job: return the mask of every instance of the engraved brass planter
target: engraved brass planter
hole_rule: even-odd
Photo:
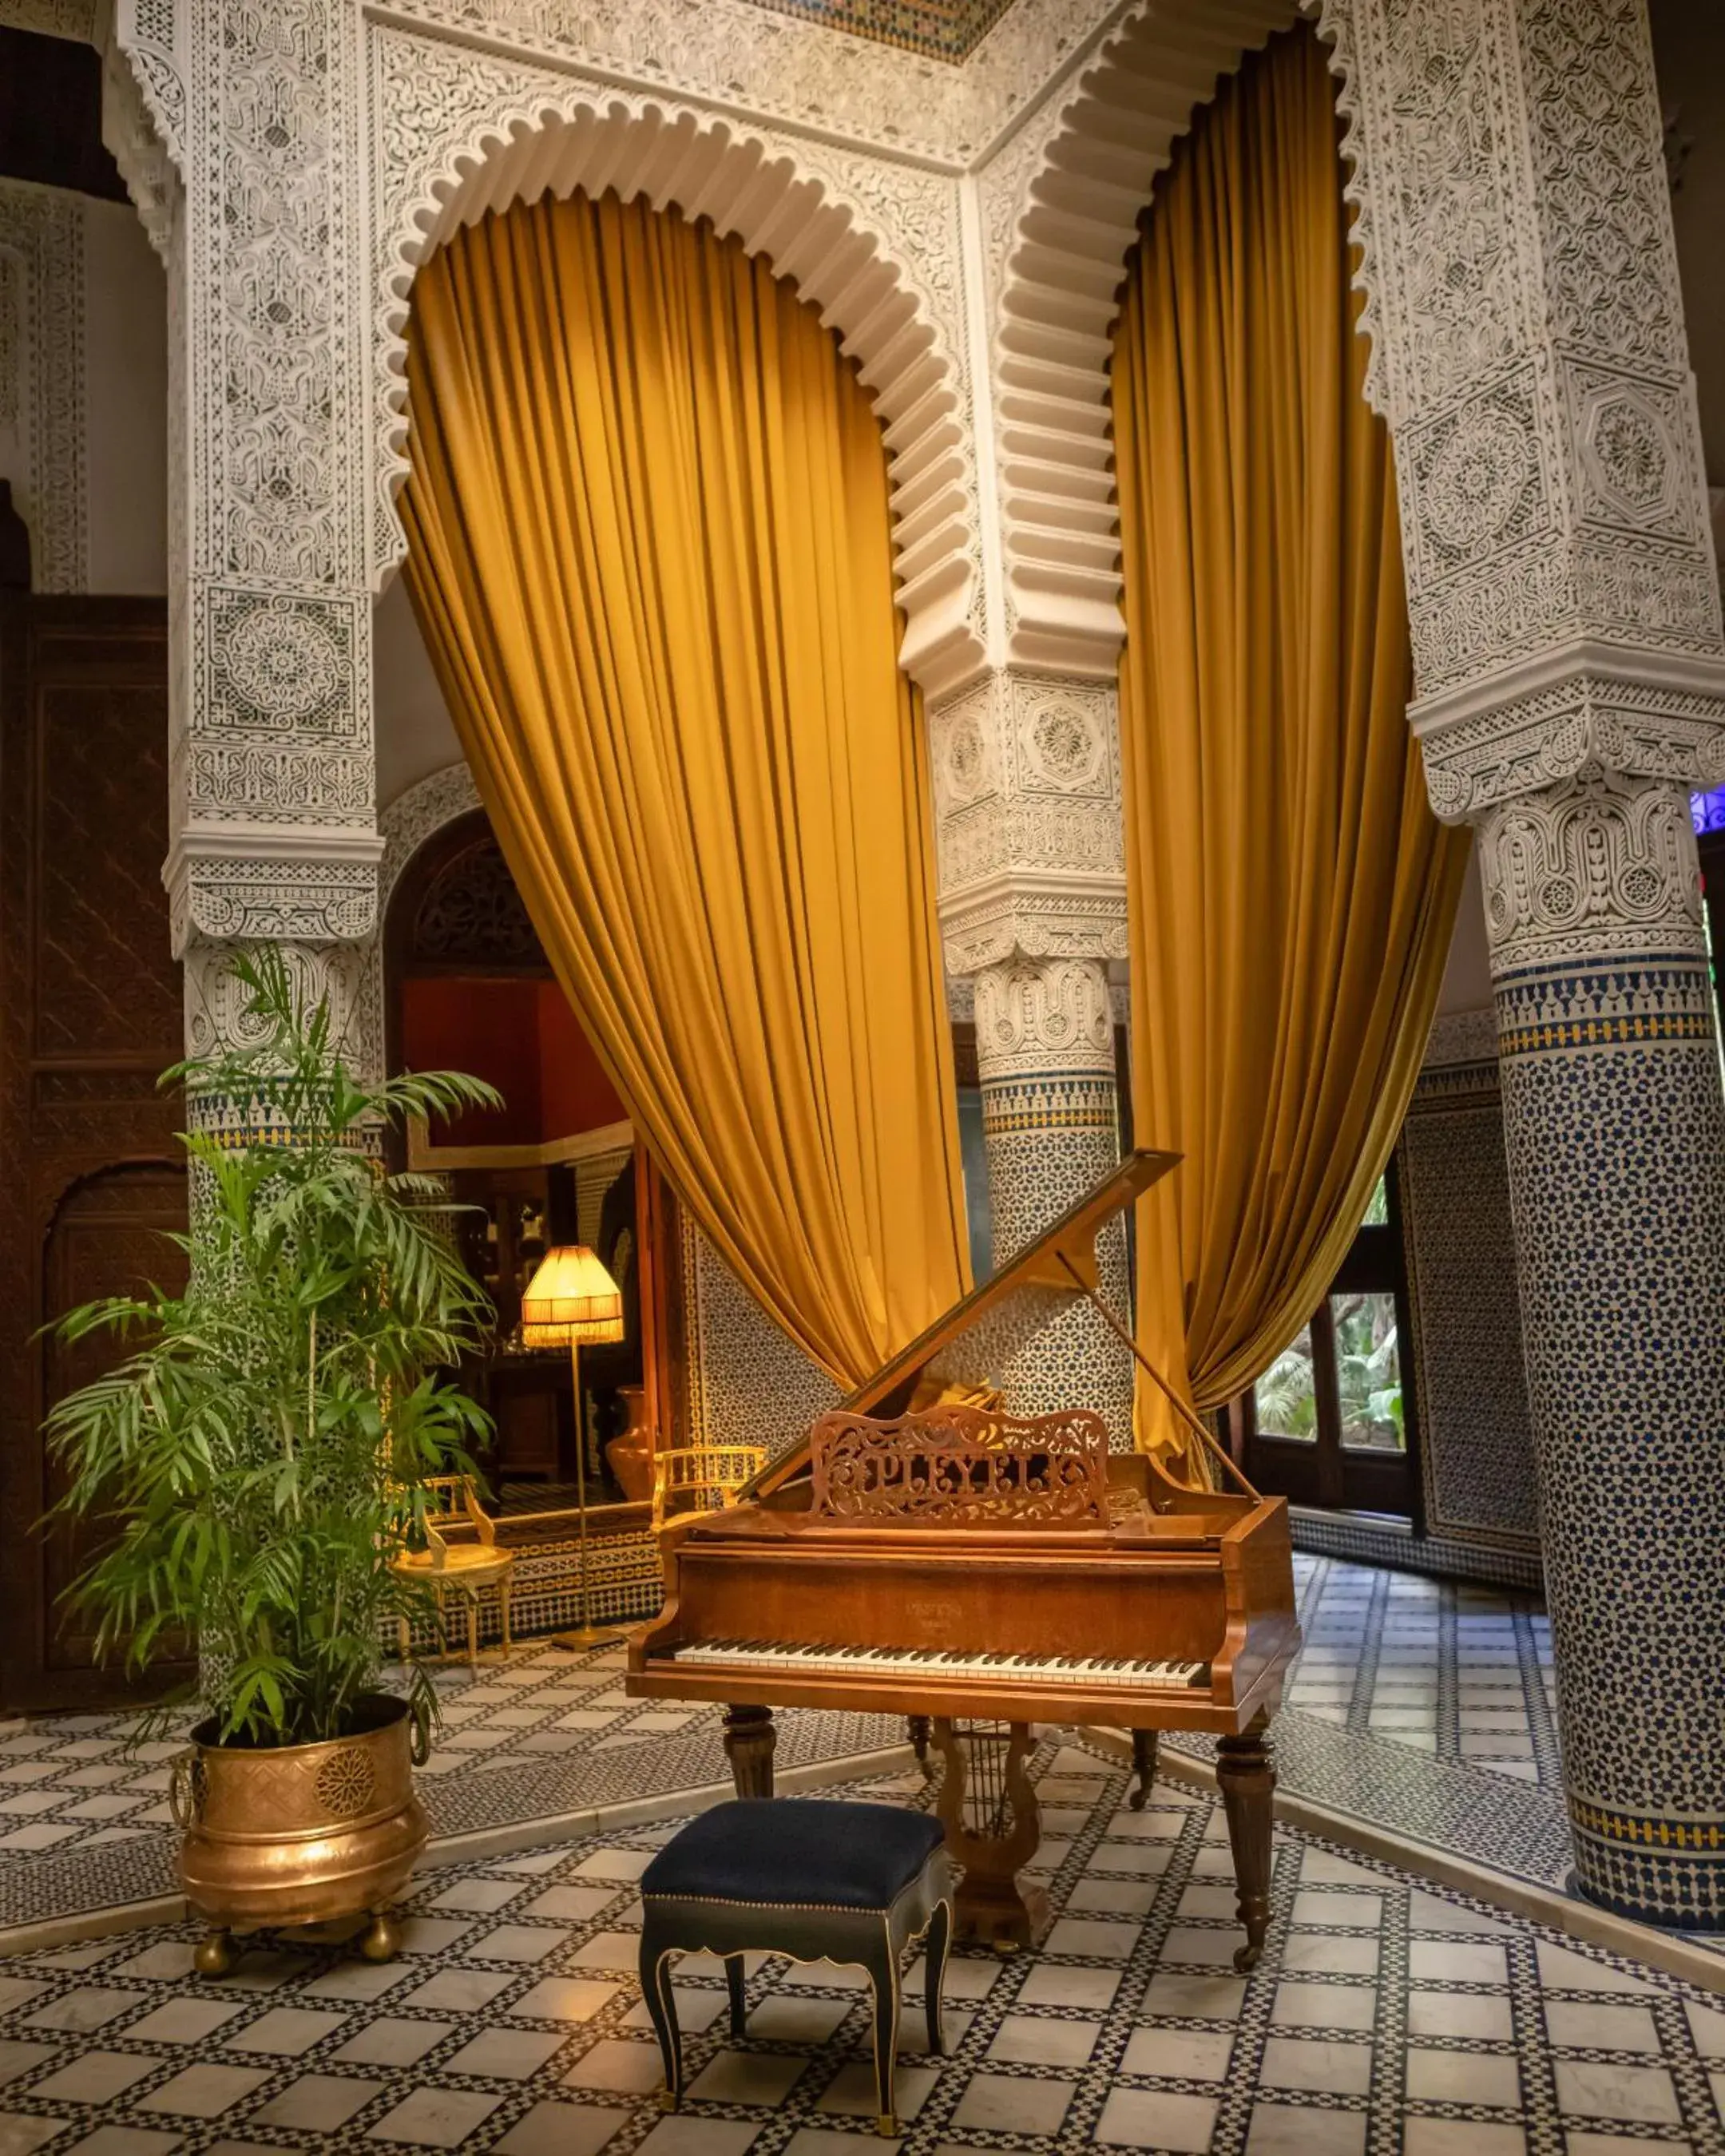
[[[403,1700],[377,1694],[364,1701],[355,1733],[337,1739],[275,1748],[216,1744],[213,1721],[192,1731],[192,1749],[174,1761],[169,1803],[183,1835],[177,1866],[187,1899],[212,1929],[195,1951],[196,1967],[205,1975],[223,1974],[234,1962],[233,1934],[372,1917],[359,1948],[370,1960],[386,1961],[398,1950],[398,1930],[388,1909],[409,1877],[428,1839],[429,1824],[413,1789],[412,1763],[424,1754],[420,1732]]]

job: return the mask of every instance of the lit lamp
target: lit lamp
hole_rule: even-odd
[[[521,1306],[521,1338],[531,1348],[569,1348],[574,1392],[579,1523],[580,1625],[577,1630],[555,1635],[552,1645],[580,1649],[602,1644],[616,1635],[592,1624],[589,1595],[587,1502],[585,1487],[586,1442],[578,1366],[580,1344],[618,1342],[624,1337],[622,1297],[618,1286],[593,1251],[583,1245],[552,1247],[542,1259],[524,1294]]]

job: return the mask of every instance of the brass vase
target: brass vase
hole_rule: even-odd
[[[645,1503],[652,1497],[654,1474],[652,1430],[646,1421],[645,1392],[643,1387],[627,1386],[618,1389],[629,1419],[626,1430],[605,1446],[607,1464],[629,1502]]]
[[[429,1837],[429,1823],[413,1788],[412,1767],[420,1739],[406,1702],[380,1693],[363,1701],[353,1733],[331,1740],[275,1748],[217,1743],[213,1720],[192,1731],[191,1748],[173,1762],[169,1796],[173,1816],[183,1832],[177,1866],[187,1902],[211,1928],[193,1953],[200,1974],[220,1976],[234,1964],[234,1934],[323,1924],[370,1915],[359,1950],[375,1962],[391,1958],[399,1946],[399,1930],[388,1909],[408,1881]]]

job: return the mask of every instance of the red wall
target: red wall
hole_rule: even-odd
[[[451,1145],[542,1143],[624,1120],[627,1114],[557,983],[537,979],[439,978],[408,979],[402,995],[402,1060],[409,1070],[461,1070],[490,1081],[505,1096],[504,1111],[467,1113],[433,1132],[434,1142]]]

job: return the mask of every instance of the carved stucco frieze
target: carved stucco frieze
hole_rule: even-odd
[[[77,593],[88,587],[88,535],[85,482],[84,213],[78,198],[58,190],[0,177],[0,436],[13,482],[13,503],[31,533],[33,588],[44,593]]]
[[[767,14],[745,0],[637,0],[629,7],[569,6],[567,0],[390,0],[390,15],[506,47],[550,66],[660,90],[743,115],[960,169],[973,162],[1122,9],[1120,0],[1017,0],[961,64],[937,59],[790,15]]]
[[[1614,646],[1581,644],[1493,678],[1479,688],[1424,701],[1413,709],[1414,725],[1422,741],[1429,795],[1438,814],[1449,822],[1472,818],[1521,793],[1538,791],[1594,765],[1632,777],[1709,788],[1725,781],[1725,661],[1631,666]]]
[[[934,785],[940,918],[947,971],[968,974],[1024,953],[1031,957],[1122,957],[1126,955],[1126,906],[1118,738],[1114,692],[1108,685],[1004,670],[993,673],[930,714],[929,733]]]
[[[1488,940],[1494,976],[1552,961],[1581,963],[1663,952],[1693,957],[1704,955],[1698,869],[1686,793],[1680,786],[1647,783],[1593,767],[1540,793],[1521,795],[1491,809],[1480,820],[1479,846]]]

